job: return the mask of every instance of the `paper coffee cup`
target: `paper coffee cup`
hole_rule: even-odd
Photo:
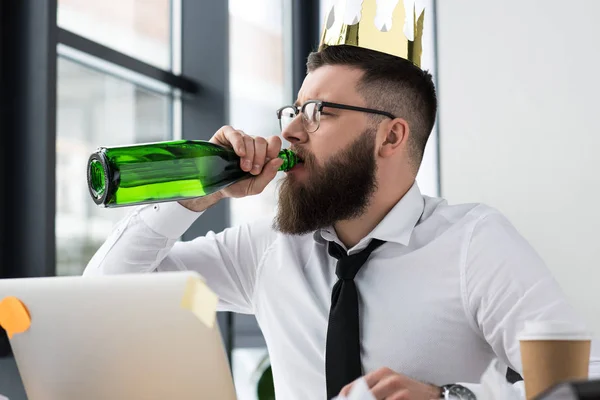
[[[527,399],[532,399],[544,391],[559,383],[567,381],[588,379],[591,339],[591,335],[584,328],[567,323],[550,321],[535,321],[525,323],[525,328],[519,337],[526,395]]]

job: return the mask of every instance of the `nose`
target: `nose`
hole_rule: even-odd
[[[282,134],[283,138],[292,144],[301,144],[305,143],[308,139],[308,134],[305,129],[302,120],[302,116],[298,114],[294,119],[283,131]]]

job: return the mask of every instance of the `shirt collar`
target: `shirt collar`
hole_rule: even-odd
[[[416,182],[409,190],[388,213],[380,223],[364,238],[358,243],[356,247],[361,247],[367,243],[370,239],[375,238],[389,242],[393,242],[405,245],[408,245],[413,231],[422,215],[424,208],[424,199]],[[322,244],[331,241],[335,241],[339,243],[334,227],[328,227],[316,231],[313,236],[315,241]]]

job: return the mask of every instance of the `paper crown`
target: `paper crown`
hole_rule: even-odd
[[[343,45],[351,45],[378,51],[406,59],[411,61],[417,66],[421,67],[423,27],[425,12],[424,8],[417,11],[415,0],[336,0],[327,14],[319,48],[320,50],[328,46]]]

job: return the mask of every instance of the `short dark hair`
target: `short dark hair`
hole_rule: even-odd
[[[409,141],[411,162],[418,169],[422,160],[426,144],[434,125],[437,108],[437,99],[435,87],[430,73],[421,69],[411,62],[405,59],[384,53],[349,45],[327,46],[309,55],[307,63],[307,73],[311,72],[322,66],[329,65],[343,65],[360,69],[365,72],[357,87],[358,92],[365,98],[368,107],[386,111],[406,120],[409,124],[411,132]],[[382,120],[380,116],[374,116],[378,121]]]

